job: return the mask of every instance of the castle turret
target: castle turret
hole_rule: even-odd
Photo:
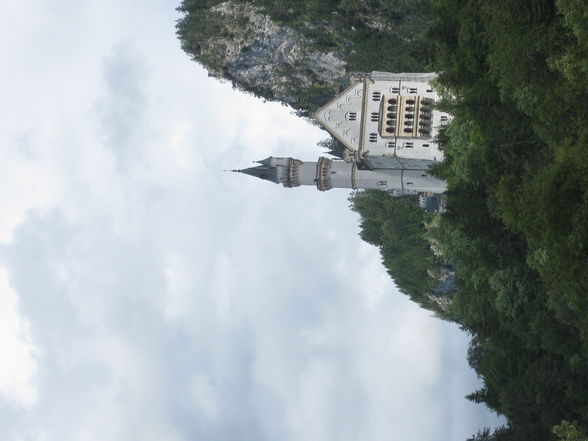
[[[321,191],[326,191],[333,188],[362,189],[374,189],[403,194],[421,192],[427,192],[442,193],[446,187],[445,182],[430,176],[426,170],[401,168],[396,163],[391,163],[388,168],[366,169],[362,164],[345,162],[324,157],[320,157],[317,162],[305,162],[291,158],[282,158],[270,157],[256,163],[262,164],[254,167],[236,171],[284,185],[286,187],[295,187],[301,185],[314,185]]]

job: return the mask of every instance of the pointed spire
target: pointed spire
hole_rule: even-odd
[[[278,176],[276,168],[269,168],[262,166],[258,166],[239,170],[235,171],[242,173],[262,179],[267,180],[278,183]]]
[[[260,164],[266,167],[271,167],[271,162],[272,158],[271,156],[262,160],[254,161],[255,162]]]

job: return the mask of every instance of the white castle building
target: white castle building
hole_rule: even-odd
[[[319,190],[324,191],[334,188],[375,189],[386,191],[394,195],[415,194],[420,192],[443,193],[447,183],[428,174],[430,165],[443,160],[443,154],[436,141],[439,128],[451,120],[450,115],[435,108],[434,104],[440,98],[429,82],[437,76],[433,73],[397,73],[373,72],[355,77],[348,88],[317,111],[314,116],[320,124],[344,146],[340,159],[320,157],[317,162],[304,162],[296,159],[270,157],[259,162],[258,166],[237,171],[291,187],[302,185],[316,185]]]

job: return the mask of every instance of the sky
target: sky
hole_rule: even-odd
[[[486,409],[463,398],[481,385],[466,361],[468,337],[455,326],[437,319],[400,293],[382,266],[377,249],[359,240],[358,216],[349,209],[347,190],[320,192],[313,188],[290,189],[222,169],[243,168],[270,155],[313,160],[321,153],[315,143],[328,136],[314,124],[296,117],[290,108],[248,96],[208,76],[205,70],[182,52],[174,32],[177,0],[23,1],[0,3],[0,186],[0,428],[3,440],[116,441],[130,440],[283,441],[409,440],[422,441],[463,440],[484,426],[494,426],[502,421]]]

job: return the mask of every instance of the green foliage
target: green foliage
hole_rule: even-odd
[[[373,191],[357,191],[350,198],[351,208],[360,214],[361,238],[367,242],[380,248],[383,264],[394,279],[398,287],[414,301],[425,308],[435,311],[440,315],[444,313],[435,302],[431,300],[432,292],[437,283],[433,275],[440,270],[442,264],[432,251],[425,235],[426,230],[425,225],[428,215],[421,209],[417,207],[411,197],[390,198],[385,192]]]
[[[551,428],[563,420],[575,420],[579,430],[588,426],[588,258],[588,161],[586,121],[588,117],[587,59],[587,14],[584,2],[535,0],[434,0],[435,22],[430,34],[435,46],[436,69],[441,72],[437,86],[447,94],[446,106],[456,117],[440,137],[447,159],[434,172],[448,181],[447,211],[432,233],[444,257],[457,265],[460,290],[454,297],[451,314],[472,336],[469,361],[484,381],[484,388],[468,397],[508,417],[507,439],[554,439]],[[483,440],[491,436],[487,431],[476,435]]]
[[[588,441],[588,439],[581,429],[576,421],[571,422],[563,420],[561,424],[558,425],[553,428],[553,433],[557,436],[559,440],[564,441]]]

